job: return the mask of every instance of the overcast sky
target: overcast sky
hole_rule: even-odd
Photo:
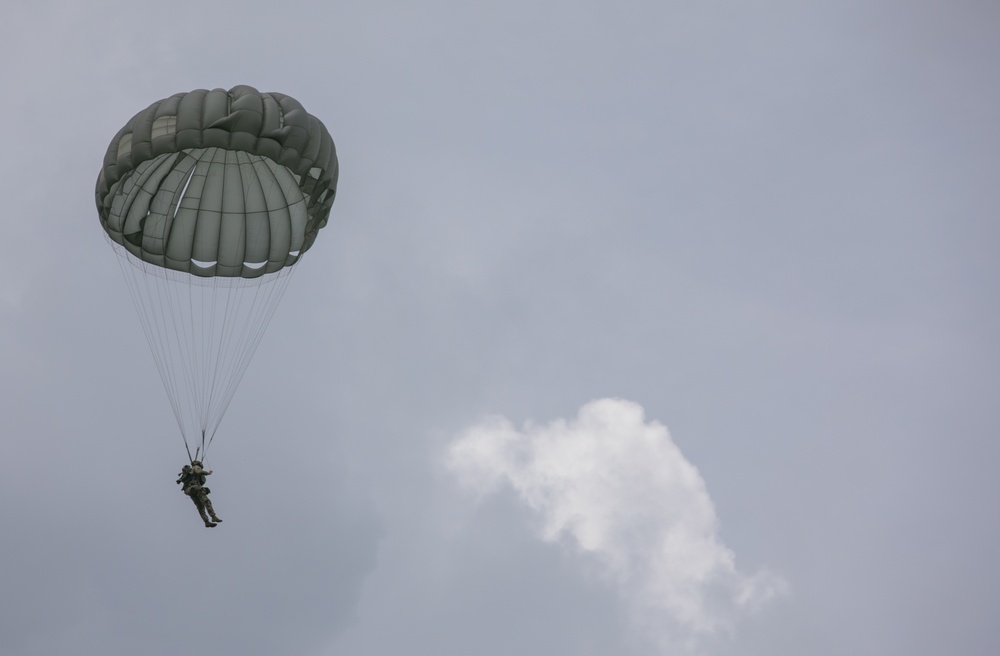
[[[0,25],[3,139],[0,304],[0,651],[6,656],[66,654],[288,656],[474,655],[923,656],[1000,653],[998,377],[1000,201],[1000,4],[970,0],[550,1],[144,2],[10,0]],[[327,125],[338,147],[342,175],[330,222],[302,262],[212,444],[213,499],[224,524],[208,531],[173,482],[185,450],[114,254],[103,238],[94,203],[94,185],[108,141],[134,113],[175,92],[240,85],[292,95]]]

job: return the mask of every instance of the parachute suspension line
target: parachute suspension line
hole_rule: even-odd
[[[184,420],[184,401],[190,403],[198,397],[195,392],[193,368],[185,365],[185,345],[190,343],[185,323],[193,326],[193,320],[186,323],[182,314],[172,310],[180,306],[180,285],[170,281],[164,277],[144,275],[140,275],[145,284],[148,298],[151,304],[155,302],[157,307],[151,305],[148,320],[158,331],[159,351],[167,377],[164,383],[173,406],[177,408],[176,413],[185,447],[189,450],[189,441],[196,437]],[[172,330],[168,324],[168,319],[173,326]],[[149,267],[144,263],[142,268]]]
[[[211,394],[214,387],[214,380],[208,378],[207,372],[215,366],[211,362],[220,357],[216,342],[224,337],[224,331],[219,331],[216,339],[217,313],[216,308],[218,289],[212,279],[213,292],[207,293],[201,288],[200,303],[201,316],[208,320],[201,322],[202,330],[199,341],[202,356],[199,360],[202,364],[198,377],[199,389],[197,397],[199,401],[198,412],[203,444],[205,431],[208,427],[211,405]],[[207,303],[209,294],[212,298],[212,303]],[[222,325],[227,325],[224,318]]]
[[[220,355],[217,350],[213,350],[213,336],[217,331],[217,313],[214,306],[215,298],[218,292],[218,286],[213,283],[213,292],[209,295],[203,288],[200,298],[202,317],[208,317],[208,321],[203,321],[201,341],[202,353],[201,362],[208,363],[214,359],[218,359]],[[207,429],[209,421],[209,402],[204,404],[201,419],[201,428]],[[206,381],[206,387],[211,388]],[[204,393],[199,397],[204,399]]]
[[[178,425],[182,427],[182,438],[190,458],[190,449],[183,428],[182,414],[178,402],[176,387],[173,383],[174,379],[170,371],[170,362],[163,350],[164,339],[162,326],[153,319],[155,313],[148,303],[153,296],[150,292],[148,277],[141,274],[141,264],[137,261],[130,261],[128,252],[122,247],[108,239],[115,251],[135,308],[148,344],[154,357],[154,361],[165,389]],[[147,294],[142,294],[140,288],[140,280],[144,281]]]
[[[249,309],[243,308],[245,298],[250,294],[241,294],[234,302],[239,309],[236,313],[240,315],[245,314],[252,319],[243,322],[241,334],[231,341],[225,358],[220,358],[217,374],[226,384],[220,391],[218,406],[209,430],[205,448],[210,446],[216,430],[236,391],[270,322],[273,318],[285,290],[298,266],[290,266],[272,275],[272,279],[266,281],[255,288]]]
[[[182,272],[170,271],[138,259],[118,244],[112,243],[149,347],[176,420],[189,458],[196,452],[203,460],[225,413],[294,273],[296,265],[254,279],[213,277],[202,278]]]
[[[194,333],[198,327],[194,319],[198,316],[206,316],[205,295],[199,288],[192,286],[188,295],[188,308],[192,331],[191,370],[197,372],[197,362],[204,362],[206,357],[210,356],[206,336],[206,331],[210,331],[212,327],[201,325],[199,335],[195,338]],[[194,376],[194,381],[195,388],[194,399],[203,399],[202,388],[203,381],[200,376]],[[207,412],[201,407],[199,415],[199,425],[202,430],[202,442],[204,442],[204,430]],[[198,307],[195,306],[195,294],[198,294]]]
[[[147,315],[143,322],[151,324],[157,338],[157,351],[153,353],[162,371],[164,385],[171,400],[185,446],[189,451],[188,437],[183,424],[180,394],[174,361],[170,356],[170,332],[164,321],[158,319],[169,314],[164,307],[164,297],[157,289],[159,280],[135,273],[132,274],[142,279],[146,290],[144,299],[149,305],[144,305],[147,309]],[[158,308],[152,307],[153,302],[157,304]]]
[[[169,280],[155,276],[143,276],[148,285],[155,285],[159,289],[151,293],[159,303],[159,314],[153,318],[163,332],[163,343],[167,346],[165,356],[170,373],[173,389],[172,394],[179,397],[184,396],[189,403],[197,401],[197,383],[194,354],[186,347],[192,343],[191,333],[194,329],[194,317],[186,317],[180,312],[182,285],[172,284]],[[185,444],[196,436],[189,433],[192,427],[179,423]],[[172,323],[173,329],[168,328],[166,319]],[[178,357],[171,357],[174,352]],[[182,408],[184,403],[178,401]]]
[[[161,317],[169,316],[174,326],[172,331],[167,331],[167,340],[172,336],[177,352],[180,356],[178,366],[187,383],[182,385],[175,374],[175,384],[180,388],[177,393],[184,393],[191,402],[197,403],[198,396],[197,358],[193,348],[195,328],[195,317],[190,314],[186,315],[180,310],[183,306],[182,292],[186,291],[189,300],[191,287],[184,288],[181,284],[172,284],[164,279],[156,278],[164,292],[157,295],[161,305]],[[186,440],[188,437],[186,431],[182,431]],[[188,366],[183,365],[186,356]]]
[[[217,385],[217,381],[225,380],[225,363],[230,362],[234,356],[231,351],[231,345],[234,339],[234,332],[238,329],[245,330],[251,315],[247,315],[247,319],[239,322],[243,326],[235,326],[229,331],[220,331],[217,345],[214,350],[215,356],[214,361],[211,366],[206,368],[206,378],[210,372],[211,382],[207,406],[215,405],[217,398],[221,399],[219,403],[218,421],[211,422],[211,431],[208,436],[205,448],[210,445],[216,431],[229,402],[226,392],[226,387],[220,390]],[[228,288],[226,292],[225,309],[222,322],[224,326],[230,323],[230,317],[242,316],[240,309],[240,302],[242,295],[237,288]],[[210,417],[206,414],[205,426],[208,427]]]
[[[220,372],[224,370],[224,363],[232,360],[231,346],[237,326],[233,326],[232,331],[220,331],[218,342],[214,351],[216,355],[211,370],[211,377],[210,392],[207,405],[211,405],[214,401],[217,392],[216,381],[220,380]],[[226,294],[225,311],[223,317],[223,325],[230,324],[230,317],[241,316],[240,308],[242,297],[242,293],[234,293],[233,288],[228,288]],[[248,321],[242,321],[241,327],[244,332]],[[214,438],[214,428],[211,434]],[[208,367],[205,372],[208,374]],[[208,418],[206,415],[206,425]]]

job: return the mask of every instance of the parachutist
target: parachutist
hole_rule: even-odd
[[[215,513],[212,503],[208,496],[211,490],[205,485],[207,476],[211,475],[214,471],[204,469],[200,460],[193,460],[190,465],[184,465],[176,483],[182,485],[182,491],[191,498],[198,510],[200,515],[204,522],[206,527],[214,527],[223,521]]]

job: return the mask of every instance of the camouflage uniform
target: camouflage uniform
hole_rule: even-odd
[[[215,513],[212,503],[209,497],[210,489],[205,486],[206,476],[212,474],[212,470],[204,470],[201,462],[196,460],[190,465],[185,465],[176,483],[183,485],[182,489],[184,493],[190,497],[196,506],[206,527],[214,527],[222,521]]]

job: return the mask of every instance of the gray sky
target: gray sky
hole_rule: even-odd
[[[76,653],[262,655],[504,654],[772,656],[992,654],[1000,652],[997,479],[998,323],[1000,6],[974,1],[702,2],[258,2],[88,3],[13,0],[0,27],[0,76],[6,157],[2,159],[4,274],[0,279],[0,410],[5,470],[0,487],[0,641],[9,656]],[[338,146],[342,176],[330,223],[303,261],[212,446],[213,499],[226,524],[207,532],[172,481],[184,458],[182,442],[113,253],[102,237],[92,193],[107,142],[135,112],[178,91],[241,85],[291,94],[325,122]]]

